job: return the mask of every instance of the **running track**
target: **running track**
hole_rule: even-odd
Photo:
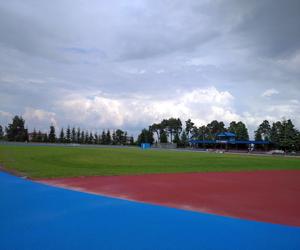
[[[300,249],[300,227],[287,226],[236,219],[196,212],[182,210],[112,198],[52,187],[20,178],[4,173],[0,173],[0,250],[21,249],[41,249],[45,250],[52,249],[142,249],[254,249]]]
[[[53,185],[82,191],[149,203],[190,210],[210,213],[234,217],[281,224],[300,226],[300,171],[296,170],[277,170],[275,171],[224,172],[206,173],[189,173],[167,174],[151,174],[136,176],[101,176],[68,178],[46,179],[39,181]]]

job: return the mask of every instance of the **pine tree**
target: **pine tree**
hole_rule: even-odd
[[[76,143],[80,143],[81,139],[81,137],[80,139],[81,133],[80,128],[77,128],[76,137]]]
[[[97,132],[94,134],[94,142],[95,144],[99,144],[99,140]]]
[[[188,145],[188,139],[187,134],[184,130],[181,135],[181,144],[184,148],[185,147]]]
[[[94,138],[92,132],[90,132],[88,142],[90,143],[88,144],[93,144],[94,142]]]
[[[40,130],[39,130],[37,134],[36,142],[37,141],[38,142],[42,142],[43,140],[43,136]]]
[[[81,132],[80,143],[83,144],[85,143],[85,135],[84,131]]]
[[[31,141],[33,142],[37,142],[37,133],[35,128],[34,127],[34,132],[33,130]]]
[[[107,130],[106,137],[106,144],[109,145],[111,144],[112,138],[111,140],[110,130]]]
[[[4,138],[4,133],[3,128],[0,124],[0,140],[3,140]]]
[[[64,130],[62,127],[60,134],[59,142],[62,143],[66,142],[65,141]]]
[[[49,138],[48,139],[50,143],[55,143],[56,141],[55,127],[52,125],[50,127]]]
[[[73,127],[71,133],[71,141],[72,143],[76,143],[76,132],[75,127]]]
[[[49,142],[49,138],[46,132],[43,137],[43,141],[44,143],[48,143]]]
[[[68,125],[66,132],[66,142],[69,143],[71,142],[71,130],[69,126]]]
[[[87,130],[85,133],[85,138],[84,136],[85,140],[84,138],[84,143],[87,144],[89,143],[89,134]]]
[[[101,144],[106,144],[106,134],[104,130],[102,131],[101,140]]]

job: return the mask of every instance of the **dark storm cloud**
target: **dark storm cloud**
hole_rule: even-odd
[[[243,38],[244,42],[249,44],[253,49],[257,49],[259,53],[263,53],[264,55],[273,57],[290,56],[300,49],[300,31],[299,27],[300,21],[300,1],[296,0],[278,1],[264,0],[262,1],[251,1],[251,7],[248,7],[249,11],[244,13],[239,24],[234,28],[233,32],[235,32]],[[240,8],[243,8],[242,3]]]

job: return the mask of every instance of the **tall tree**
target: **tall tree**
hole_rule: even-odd
[[[4,138],[4,133],[3,128],[0,124],[0,140],[3,140]]]
[[[7,126],[6,131],[7,139],[10,141],[24,141],[28,140],[28,133],[26,128],[25,130],[25,121],[22,117],[16,116],[13,119],[12,123]]]
[[[98,134],[99,133],[95,132],[94,137],[94,144],[99,144],[99,141]]]
[[[294,126],[294,125],[290,119],[286,120],[283,120],[281,124],[282,124],[280,134],[280,147],[286,151],[288,151],[295,150],[296,146],[297,136],[297,131]]]
[[[271,128],[270,124],[268,120],[264,120],[259,126],[257,130],[261,135],[263,140],[265,141],[269,141],[271,132]]]
[[[274,122],[272,125],[270,133],[270,140],[274,148],[279,148],[280,146],[280,134],[282,130],[282,125],[280,121],[276,121],[278,122]]]
[[[162,130],[160,136],[160,142],[163,143],[167,143],[168,141],[168,139],[167,134],[165,130]]]
[[[66,142],[69,143],[71,142],[71,131],[70,126],[68,126],[66,132]]]
[[[81,139],[81,131],[79,127],[78,126],[76,133],[76,143],[80,143]]]
[[[181,133],[182,129],[182,124],[180,119],[178,118],[179,119],[173,118],[169,118],[166,123],[167,125],[167,129],[170,135],[170,141],[173,142],[173,134],[179,133],[177,134]]]
[[[185,147],[189,144],[188,143],[189,140],[185,131],[183,131],[181,135],[181,144],[184,148]]]
[[[209,132],[208,136],[209,138],[207,139],[215,139],[216,135],[219,133],[224,132],[226,131],[225,126],[225,125],[222,121],[220,122],[216,121],[218,120],[213,120],[211,123],[207,124],[208,134]]]
[[[52,125],[50,127],[49,138],[48,139],[50,143],[55,143],[56,141],[55,127]]]
[[[249,137],[248,130],[246,126],[243,122],[240,121],[236,123],[234,120],[233,122],[231,122],[229,127],[228,130],[230,132],[235,133],[236,137],[236,140],[249,140]]]
[[[106,143],[107,145],[111,144],[112,140],[110,132],[110,130],[107,130],[106,137]]]
[[[138,144],[140,145],[142,143],[148,143],[153,144],[154,140],[153,136],[153,132],[149,130],[145,129],[143,129],[139,135],[138,138]]]
[[[91,144],[95,143],[94,142],[94,137],[91,131],[89,134],[89,136],[88,143]]]
[[[186,125],[185,131],[186,129],[186,135],[189,140],[190,138],[190,133],[192,130],[194,126],[194,123],[190,120],[192,119],[187,119],[189,120],[185,121],[185,127]]]
[[[106,144],[106,134],[104,130],[102,131],[101,140],[101,144]]]
[[[39,130],[37,134],[37,140],[35,141],[39,142],[42,142],[43,140],[43,136],[40,130]]]
[[[115,132],[116,138],[116,143],[119,144],[123,144],[124,138],[124,131],[123,131],[119,129],[118,128]]]
[[[112,144],[115,145],[119,142],[117,142],[117,137],[116,132],[117,131],[113,130],[112,137]]]
[[[36,129],[34,127],[34,130],[32,134],[31,141],[34,142],[38,142]]]
[[[65,141],[64,129],[62,127],[60,134],[59,141],[60,143],[64,143]]]
[[[83,130],[81,132],[80,140],[80,144],[84,144],[85,142],[85,134]]]
[[[157,140],[158,141],[160,142],[160,136],[162,128],[162,125],[160,124],[155,123],[151,125],[149,129],[154,133],[156,134]]]
[[[84,139],[85,137],[84,142],[85,144],[89,144],[89,133],[87,130],[85,133]]]
[[[77,139],[76,141],[76,131],[74,126],[71,131],[71,141],[72,143],[76,143]]]
[[[43,136],[42,142],[43,140],[44,143],[48,143],[49,142],[49,138],[46,132]]]

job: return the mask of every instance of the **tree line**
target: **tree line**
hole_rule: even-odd
[[[198,127],[189,119],[183,123],[179,118],[174,118],[164,119],[159,123],[154,123],[147,128],[144,128],[139,135],[136,143],[131,135],[129,137],[127,132],[120,129],[112,131],[108,130],[104,131],[100,134],[91,132],[77,128],[68,126],[65,130],[63,127],[57,135],[54,125],[51,125],[48,133],[44,133],[35,130],[29,134],[27,128],[25,128],[25,120],[21,117],[15,116],[5,129],[0,124],[0,140],[14,141],[18,141],[22,142],[26,141],[52,143],[69,143],[92,144],[115,145],[132,145],[144,143],[176,143],[178,147],[188,147],[190,140],[215,140],[218,133],[225,132],[231,132],[236,134],[236,140],[249,140],[249,134],[246,125],[241,121],[232,121],[227,128],[223,122],[215,120],[207,124]],[[287,151],[300,151],[300,133],[293,123],[290,119],[286,120],[270,123],[268,120],[264,120],[255,131],[255,140],[260,141],[269,141],[272,149],[281,149]],[[239,149],[247,146],[245,145],[238,145]],[[265,147],[257,145],[257,149]]]
[[[164,119],[159,123],[155,123],[149,126],[148,129],[144,128],[139,135],[137,142],[139,143],[176,143],[180,147],[184,147],[188,146],[191,139],[200,140],[215,140],[218,133],[225,132],[231,132],[236,134],[236,140],[243,141],[249,140],[249,134],[246,125],[241,121],[232,121],[227,128],[224,123],[225,122],[215,120],[205,125],[198,127],[189,119],[183,124],[179,118],[170,118],[168,119]],[[255,131],[255,140],[260,141],[269,141],[270,144],[269,148],[280,149],[287,151],[300,151],[300,132],[295,127],[291,120],[286,120],[278,121],[271,123],[266,120],[261,123]],[[261,149],[266,146],[257,145],[255,149]],[[239,145],[236,147],[243,148],[248,147],[245,145]]]
[[[15,141],[22,142],[29,141],[33,142],[54,143],[68,143],[91,144],[114,145],[133,145],[135,144],[133,136],[128,136],[127,132],[120,129],[114,130],[112,132],[109,130],[103,130],[101,134],[89,132],[88,130],[82,130],[78,128],[68,126],[66,129],[62,128],[58,136],[56,135],[55,127],[51,125],[48,133],[44,133],[39,130],[34,129],[32,133],[29,133],[25,126],[25,120],[21,117],[15,116],[10,124],[5,128],[5,133],[2,126],[0,124],[0,140]]]

